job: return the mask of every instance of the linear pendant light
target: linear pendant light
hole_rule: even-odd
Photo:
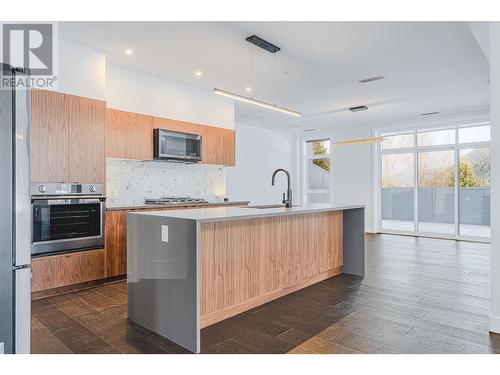
[[[214,88],[214,93],[241,101],[245,102],[259,106],[277,111],[288,114],[293,116],[300,117],[302,116],[302,113],[297,111],[292,110],[267,102],[252,98],[253,97],[248,97],[220,89]]]
[[[384,137],[371,137],[373,138],[369,138],[361,139],[344,141],[334,142],[333,145],[336,146],[350,145],[365,144],[380,142],[384,141]]]

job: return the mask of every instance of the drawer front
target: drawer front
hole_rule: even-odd
[[[101,279],[105,277],[104,266],[104,249],[93,250],[68,254],[63,254],[39,258],[32,260],[32,292],[44,290]]]

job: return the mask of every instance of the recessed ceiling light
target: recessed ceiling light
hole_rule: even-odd
[[[195,74],[197,76],[201,76],[204,74],[200,71],[196,71]]]
[[[246,87],[245,90],[247,92],[251,92],[252,90],[252,88],[250,87]]]
[[[440,113],[440,112],[435,111],[433,112],[429,112],[420,114],[421,116],[425,116],[436,115]]]
[[[371,77],[363,79],[358,81],[360,83],[367,83],[379,80],[385,79],[385,77],[383,76],[374,76],[376,77]]]
[[[350,107],[349,110],[349,111],[354,112],[364,111],[368,109],[368,107],[363,105],[363,106]]]
[[[133,50],[129,49],[125,49],[125,54],[132,55],[133,54]]]

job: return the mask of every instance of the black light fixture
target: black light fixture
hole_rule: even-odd
[[[246,38],[246,42],[247,41],[271,53],[275,53],[280,51],[281,49],[277,46],[255,35],[253,35]]]
[[[364,111],[368,109],[368,107],[363,105],[364,106],[359,106],[351,107],[350,106],[349,111],[353,112],[357,112]]]
[[[228,97],[237,100],[256,105],[262,107],[298,117],[302,116],[301,112],[280,106],[276,104],[254,98],[254,97],[245,96],[240,94],[217,88],[213,88],[213,92],[216,94]],[[277,46],[255,35],[246,38],[246,41],[267,51],[274,54],[280,51],[280,47]],[[250,62],[251,68],[251,77],[253,74],[253,55],[251,54]],[[275,56],[274,65],[275,85],[276,87],[276,54]],[[248,92],[253,91],[251,85],[244,90]]]

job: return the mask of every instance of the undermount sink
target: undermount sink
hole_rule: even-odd
[[[269,204],[267,205],[254,205],[244,206],[244,208],[265,209],[280,208],[285,208],[285,205],[283,204]],[[292,207],[296,207],[298,205],[292,205]]]

